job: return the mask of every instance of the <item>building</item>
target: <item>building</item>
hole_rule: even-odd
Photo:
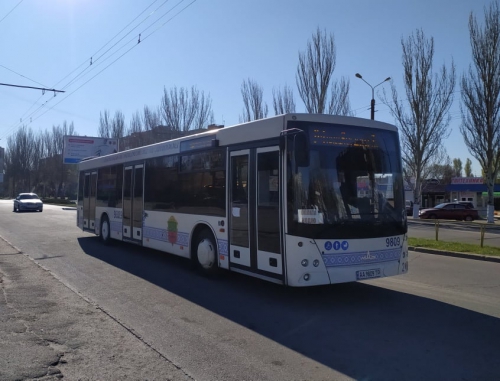
[[[456,177],[451,179],[451,183],[445,188],[450,194],[450,199],[454,201],[471,201],[477,209],[483,209],[487,207],[488,198],[487,187],[482,177]],[[500,209],[500,184],[495,184],[494,188],[495,196],[495,209]]]
[[[212,124],[207,127],[207,129],[200,129],[184,131],[181,131],[168,126],[159,125],[149,130],[139,132],[135,132],[129,135],[119,139],[119,151],[122,151],[173,139],[206,131],[207,130],[215,129],[225,127],[222,125],[218,125]]]

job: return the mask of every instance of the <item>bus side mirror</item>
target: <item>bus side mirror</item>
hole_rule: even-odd
[[[287,144],[289,148],[293,154],[293,159],[295,162],[295,167],[305,167],[309,166],[309,146],[308,139],[304,131],[297,128],[290,128],[292,129],[285,130],[281,132],[279,143],[280,150],[284,150]]]
[[[281,151],[285,150],[287,137],[286,135],[281,134],[279,140],[279,147],[280,151]]]

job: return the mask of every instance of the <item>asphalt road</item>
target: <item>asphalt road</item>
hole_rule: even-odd
[[[0,236],[19,249],[0,257],[0,274],[4,280],[5,308],[0,302],[0,321],[15,321],[31,330],[48,315],[68,311],[80,311],[60,318],[71,319],[74,336],[66,337],[64,327],[54,328],[48,338],[37,330],[38,339],[57,354],[52,366],[54,377],[87,374],[88,379],[133,379],[268,380],[491,380],[500,378],[498,363],[500,356],[500,264],[410,252],[410,273],[398,277],[309,289],[290,289],[237,274],[228,274],[217,280],[204,278],[192,272],[186,260],[131,245],[119,244],[104,248],[93,235],[80,231],[75,225],[76,211],[46,204],[43,213],[12,213],[12,201],[0,201]],[[33,293],[33,307],[24,299],[17,304],[7,298],[26,282],[41,283],[47,292],[41,296]],[[16,375],[15,365],[0,355],[0,369],[10,369]],[[0,336],[0,347],[7,348],[13,335]],[[40,299],[54,308],[40,306]]]

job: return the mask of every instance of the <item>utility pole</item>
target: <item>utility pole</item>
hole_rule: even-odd
[[[371,120],[374,120],[375,110],[375,106],[374,89],[378,86],[391,79],[390,77],[387,77],[385,80],[374,86],[373,86],[366,81],[359,73],[356,73],[355,76],[365,82],[371,88],[372,92],[371,105],[370,104],[371,112]]]

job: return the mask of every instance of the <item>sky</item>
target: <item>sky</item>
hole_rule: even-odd
[[[312,35],[318,28],[334,35],[337,55],[334,79],[344,77],[350,81],[350,104],[357,117],[370,118],[371,87],[354,75],[359,72],[372,87],[390,76],[400,95],[404,96],[401,40],[422,29],[427,38],[435,38],[434,72],[455,62],[458,80],[471,63],[468,19],[471,11],[482,24],[485,8],[491,1],[478,0],[230,0],[1,0],[0,8],[0,83],[60,90],[64,93],[0,85],[0,146],[6,147],[7,139],[25,124],[35,132],[49,130],[54,126],[72,123],[78,135],[97,136],[100,114],[107,110],[112,116],[117,111],[123,112],[127,127],[135,112],[159,106],[165,89],[194,87],[210,96],[216,124],[228,126],[239,123],[243,108],[241,84],[249,78],[262,86],[270,117],[274,114],[272,103],[272,89],[288,85],[293,89],[297,112],[305,112],[305,106],[299,96],[295,80],[299,52],[304,51]],[[451,110],[450,136],[444,142],[449,158],[472,159],[474,175],[481,175],[480,166],[468,151],[460,132],[460,91],[457,85]],[[390,91],[391,82],[385,82],[375,88],[375,119],[394,124],[395,120],[380,99],[382,89]]]

